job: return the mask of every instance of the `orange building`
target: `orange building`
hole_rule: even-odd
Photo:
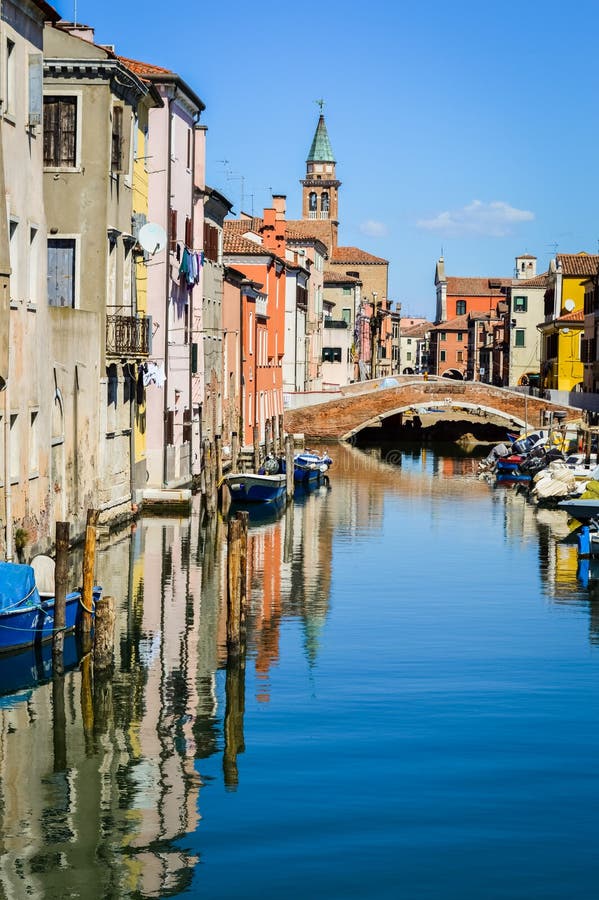
[[[239,220],[224,222],[224,257],[226,264],[244,275],[245,281],[242,289],[241,312],[242,377],[241,388],[242,443],[247,446],[252,444],[254,426],[258,427],[261,441],[264,440],[266,419],[283,414],[282,365],[284,349],[285,303],[285,223],[277,219],[275,209],[265,209],[259,233],[253,229],[253,218],[243,215]]]
[[[437,263],[435,272],[436,304],[435,326],[431,331],[431,371],[438,375],[449,374],[465,378],[468,368],[468,331],[470,318],[482,314],[494,316],[499,303],[508,297],[512,282],[511,278],[465,277],[450,277],[445,274],[444,259],[440,258]]]

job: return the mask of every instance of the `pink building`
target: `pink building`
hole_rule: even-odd
[[[197,449],[192,438],[199,439],[199,408],[193,401],[194,389],[192,370],[197,367],[194,334],[197,330],[197,309],[201,309],[201,246],[194,217],[198,215],[198,204],[193,203],[197,153],[200,174],[203,168],[205,131],[197,126],[204,104],[191,88],[173,71],[127,58],[126,65],[141,77],[155,86],[163,101],[163,107],[150,109],[147,154],[149,161],[149,221],[162,226],[167,236],[166,249],[155,253],[148,264],[148,312],[152,319],[152,349],[148,363],[147,406],[147,468],[149,489],[170,489],[190,486]]]

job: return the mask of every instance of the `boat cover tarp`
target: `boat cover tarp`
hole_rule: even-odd
[[[24,605],[37,605],[40,601],[35,582],[34,569],[29,565],[0,562],[0,613],[5,612],[20,603]]]

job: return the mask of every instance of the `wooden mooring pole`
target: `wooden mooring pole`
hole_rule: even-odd
[[[55,533],[55,542],[56,546],[55,557],[55,590],[54,613],[53,644],[53,665],[55,670],[60,669],[62,672],[62,667],[64,640],[64,631],[66,624],[66,600],[68,576],[69,533],[70,527],[68,522],[56,522]]]
[[[237,431],[233,431],[231,437],[231,472],[235,474],[238,470],[239,450],[239,439]]]
[[[99,511],[92,509],[88,509],[83,562],[82,591],[81,601],[83,609],[81,628],[83,634],[90,634],[93,624],[93,592],[95,572],[96,531],[99,515]]]
[[[255,425],[253,428],[253,462],[254,472],[257,473],[260,467],[260,435],[259,426]]]
[[[280,457],[284,456],[285,452],[285,441],[284,422],[284,418],[283,414],[279,414],[278,419],[278,428],[279,446],[277,452]]]
[[[294,453],[293,440],[291,436],[287,435],[285,438],[285,451],[286,473],[286,495],[288,500],[292,500],[294,493]]]

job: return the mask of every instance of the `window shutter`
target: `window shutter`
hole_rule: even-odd
[[[76,119],[77,103],[76,98],[62,98],[58,99],[59,116],[58,129],[59,127],[58,143],[59,147],[58,154],[58,165],[66,167],[74,168],[76,164]]]
[[[190,217],[186,217],[185,224],[185,243],[188,248],[193,248],[193,238],[192,221]]]
[[[112,110],[112,139],[111,168],[114,173],[122,171],[122,146],[123,124],[123,106],[115,105]]]
[[[43,66],[43,59],[41,53],[31,53],[29,56],[29,115],[28,122],[29,126],[38,126],[42,124],[42,109],[43,99],[42,88]]]
[[[168,410],[166,414],[166,432],[165,436],[166,444],[171,446],[174,445],[174,410]]]
[[[170,211],[169,234],[170,248],[173,252],[176,248],[177,238],[177,210],[171,208]]]
[[[47,268],[48,300],[49,306],[74,308],[75,272],[75,242],[71,239],[48,239],[48,263]]]

